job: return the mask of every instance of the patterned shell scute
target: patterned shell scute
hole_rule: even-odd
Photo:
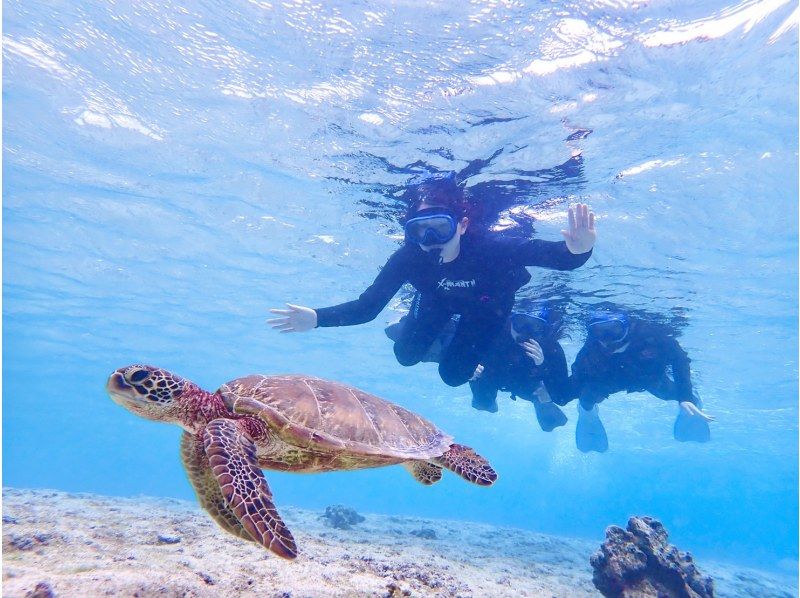
[[[395,404],[344,384],[312,377],[295,375],[272,376],[252,375],[225,383],[218,391],[228,400],[239,398],[251,399],[263,405],[267,414],[271,409],[291,424],[295,433],[307,437],[327,436],[344,445],[343,450],[423,459],[441,455],[450,447],[453,439],[424,418]]]

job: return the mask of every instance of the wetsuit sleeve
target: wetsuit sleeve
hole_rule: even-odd
[[[551,342],[543,346],[545,371],[542,380],[550,396],[552,401],[558,405],[564,405],[574,398],[571,394],[571,387],[565,354],[561,346],[558,342]]]
[[[692,387],[690,375],[690,360],[687,353],[685,352],[676,339],[670,337],[666,340],[668,353],[671,361],[673,377],[675,384],[676,395],[679,401],[686,401],[695,402],[692,392]]]
[[[572,254],[564,241],[547,241],[539,239],[529,239],[516,245],[512,250],[512,258],[518,265],[543,267],[558,270],[572,270],[584,265],[592,254],[592,250],[581,254]]]
[[[405,255],[402,248],[391,256],[374,281],[357,299],[334,306],[315,309],[317,316],[317,327],[325,327],[349,326],[365,323],[374,319],[388,303],[407,279],[405,263]]]

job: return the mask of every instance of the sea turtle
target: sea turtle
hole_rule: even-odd
[[[115,370],[106,384],[112,400],[146,419],[179,424],[184,430],[181,441],[181,458],[200,503],[223,529],[241,538],[257,542],[283,558],[294,559],[297,554],[295,541],[275,508],[262,468],[284,471],[309,472],[361,469],[402,463],[420,483],[430,485],[441,479],[443,467],[480,486],[491,486],[498,477],[487,461],[470,448],[459,444],[427,420],[399,406],[344,384],[303,375],[251,375],[228,382],[212,393],[166,370],[146,365],[132,365]]]

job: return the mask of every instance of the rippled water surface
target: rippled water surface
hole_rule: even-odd
[[[105,378],[116,368],[131,362],[154,362],[211,389],[246,373],[302,372],[345,381],[417,410],[490,458],[502,477],[493,490],[470,487],[452,476],[433,488],[422,488],[399,468],[309,476],[267,473],[278,503],[314,508],[343,502],[365,512],[408,513],[509,525],[601,540],[605,526],[643,513],[662,518],[675,543],[695,554],[794,572],[797,566],[797,221],[797,3],[777,0],[729,2],[399,2],[389,3],[234,0],[227,2],[5,2],[3,14],[3,484],[127,495],[193,496],[178,461],[178,429],[140,420],[111,403],[104,391]],[[569,202],[587,201],[598,214],[599,241],[591,261],[574,273],[537,270],[519,300],[548,298],[565,310],[571,336],[564,345],[570,363],[583,341],[580,319],[593,304],[611,303],[673,323],[692,360],[695,384],[715,422],[709,445],[678,444],[670,437],[675,406],[641,394],[617,395],[601,406],[611,445],[609,453],[583,455],[574,448],[575,404],[568,406],[569,424],[548,435],[538,430],[530,403],[502,400],[498,415],[472,411],[467,388],[445,388],[429,363],[408,370],[397,365],[382,329],[409,296],[404,292],[370,325],[278,336],[264,325],[268,310],[287,301],[317,307],[355,298],[401,241],[401,189],[415,174],[452,169],[469,174],[467,184],[502,227],[533,214],[537,237],[558,240]]]

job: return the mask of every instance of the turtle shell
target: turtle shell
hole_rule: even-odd
[[[424,418],[397,405],[347,385],[318,378],[298,375],[267,376],[253,375],[227,382],[218,391],[233,412],[252,415],[264,420],[280,438],[288,443],[306,447],[348,452],[354,454],[377,455],[407,459],[428,459],[442,455],[450,448],[453,439]]]

